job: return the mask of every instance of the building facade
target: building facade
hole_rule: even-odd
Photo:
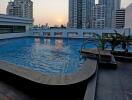
[[[33,18],[33,2],[30,0],[13,0],[15,1],[10,1],[8,4],[6,11],[7,15],[11,16],[22,17],[28,18],[31,19]]]
[[[132,30],[132,2],[127,8],[126,6],[125,19],[125,28],[131,28]]]
[[[105,11],[105,27],[108,28],[112,28],[112,23],[113,15],[115,11],[120,9],[121,1],[122,0],[99,0],[99,4],[104,5],[106,6]]]
[[[91,18],[93,18],[92,21],[92,28],[105,28],[105,6],[104,5],[96,4],[93,8],[93,12],[92,10],[93,14],[92,12],[93,17]]]
[[[92,9],[95,4],[95,0],[69,0],[69,20],[68,24],[69,28],[76,28],[80,29],[85,28],[83,29],[87,28],[90,28],[92,25],[92,20],[91,22],[92,16]]]
[[[30,31],[28,30],[32,27],[33,21],[32,19],[25,18],[19,17],[9,16],[1,14],[0,15],[0,34],[13,33],[24,33],[28,31]]]
[[[121,9],[117,10],[114,12],[113,19],[113,28],[124,28],[125,26],[125,9]]]

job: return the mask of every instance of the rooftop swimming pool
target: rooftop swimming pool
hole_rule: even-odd
[[[85,60],[83,59],[81,59],[80,52],[79,53],[82,44],[87,41],[85,39],[81,39],[61,38],[41,38],[29,37],[26,37],[22,38],[10,39],[0,40],[0,60],[6,62],[18,65],[18,67],[22,67],[31,69],[35,71],[41,72],[45,74],[54,74],[52,75],[68,74],[73,73],[79,70],[80,69],[82,64]],[[96,48],[95,43],[95,41],[90,41],[86,47],[89,48]],[[122,51],[120,44],[115,50],[120,51],[118,50]],[[129,52],[131,52],[132,51],[132,47],[130,44],[129,48]],[[109,50],[111,47],[106,48]],[[96,41],[96,44],[98,44],[98,41]]]
[[[73,73],[78,70],[81,69],[81,64],[85,61],[82,59],[80,59],[80,54],[79,49],[80,51],[81,46],[84,41],[83,39],[66,39],[48,38],[42,38],[24,37],[26,38],[8,39],[4,40],[0,40],[0,60],[15,64],[19,66],[20,67],[30,68],[30,69],[41,72],[45,74],[53,74],[57,75],[62,74],[68,74]],[[91,44],[90,43],[89,48],[95,48],[95,46]]]

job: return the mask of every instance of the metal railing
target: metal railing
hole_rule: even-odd
[[[98,42],[98,40],[96,39],[94,40],[90,41],[92,40],[87,40],[81,45],[80,54],[84,48],[85,50],[86,45],[89,43],[91,43],[96,46],[98,52],[97,61],[101,60],[100,59],[101,54],[99,46],[96,42]]]

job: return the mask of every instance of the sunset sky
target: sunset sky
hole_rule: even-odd
[[[42,24],[40,25],[47,23],[49,23],[51,25],[59,25],[64,24],[66,25],[68,18],[68,0],[32,0],[34,3],[34,14],[35,24]],[[8,1],[11,1],[9,0],[0,0],[0,13],[4,13],[6,12],[6,8]],[[132,3],[132,0],[122,0],[122,6],[123,8],[127,6],[131,3]]]

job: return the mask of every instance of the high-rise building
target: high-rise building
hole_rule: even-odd
[[[93,8],[95,5],[95,0],[86,0],[86,5],[87,3],[86,10],[86,17],[87,15],[86,20],[86,28],[92,28],[92,18],[93,20],[92,16],[92,12]]]
[[[29,18],[32,19],[33,17],[33,2],[30,0],[13,0],[15,1],[10,1],[8,4],[6,11],[7,15],[21,17]]]
[[[125,24],[125,9],[121,9],[117,10],[114,12],[113,19],[113,28],[124,28]]]
[[[84,28],[90,28],[92,25],[92,19],[91,21],[92,17],[92,9],[95,4],[95,0],[69,0],[69,19],[68,26],[71,28],[81,28],[79,29]]]
[[[132,3],[127,7],[126,7],[125,20],[125,28],[131,28],[132,30]]]
[[[106,6],[105,11],[105,27],[108,28],[112,28],[112,22],[113,14],[116,10],[120,9],[121,1],[122,0],[99,0],[99,4],[105,5]]]
[[[100,4],[96,4],[93,8],[93,12],[92,10],[93,14],[92,12],[93,17],[91,18],[93,18],[92,21],[92,28],[105,28],[105,6]]]

